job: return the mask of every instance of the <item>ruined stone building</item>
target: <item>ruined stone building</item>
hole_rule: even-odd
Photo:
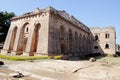
[[[90,53],[100,53],[105,54],[103,53],[108,54],[116,54],[116,47],[115,49],[116,45],[116,33],[114,27],[108,27],[101,29],[103,28],[94,27],[89,29],[91,30],[91,33],[90,43],[91,45],[91,50],[92,52]]]
[[[91,29],[86,26],[86,25],[79,21],[75,18],[64,11],[60,11],[55,9],[51,7],[48,7],[44,9],[36,9],[32,12],[23,14],[23,15],[17,17],[13,17],[11,20],[11,25],[9,29],[8,34],[5,41],[3,49],[1,51],[2,54],[17,55],[31,55],[29,56],[38,55],[57,55],[65,53],[70,55],[73,56],[79,56],[83,54],[93,53],[102,52],[113,54],[115,54],[115,32],[114,28],[109,28],[101,30],[102,29]]]
[[[116,44],[116,52],[120,52],[120,45],[118,44]]]

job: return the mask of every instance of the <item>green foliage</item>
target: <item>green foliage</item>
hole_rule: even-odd
[[[58,55],[53,57],[55,58],[53,59],[57,59],[55,60],[60,59],[61,59],[62,56]]]
[[[53,55],[48,57],[50,58],[48,59],[55,59],[56,60],[61,59],[62,56],[60,55],[55,55],[57,56]]]
[[[13,12],[9,13],[5,11],[6,12],[2,12],[1,10],[0,15],[0,42],[4,42],[5,39],[10,25],[10,18],[14,17],[15,15]]]

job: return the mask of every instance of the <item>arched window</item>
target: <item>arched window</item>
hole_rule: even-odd
[[[62,41],[65,37],[65,30],[63,26],[61,26],[60,29],[60,38]]]
[[[72,31],[73,30],[69,29],[69,50],[72,51],[73,38]]]
[[[95,35],[95,39],[97,42],[98,38],[98,35]]]
[[[75,40],[76,52],[78,51],[78,35],[76,31],[75,33]]]
[[[87,40],[86,44],[87,42],[86,47],[87,52],[89,49],[88,50],[89,46],[89,38],[87,36]]]
[[[99,47],[98,46],[94,46],[94,49],[98,49]]]
[[[106,43],[105,48],[109,49],[109,44],[107,44]]]
[[[83,39],[83,52],[85,52],[86,48],[86,39],[84,34]]]
[[[60,42],[61,52],[62,54],[65,53],[66,49],[66,45],[65,36],[65,30],[64,26],[60,26]]]
[[[109,32],[108,34],[107,32],[105,35],[105,38],[109,38],[110,36]]]
[[[105,34],[105,38],[107,38],[107,34]]]
[[[26,29],[26,32],[28,32],[28,26]]]
[[[80,33],[79,42],[79,51],[81,51],[81,46],[82,42],[81,35]]]
[[[82,34],[81,36],[81,50],[83,53],[84,49],[84,41],[83,43],[84,39]]]

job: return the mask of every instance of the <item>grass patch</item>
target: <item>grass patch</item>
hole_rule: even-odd
[[[61,59],[62,56],[58,55],[59,56],[54,56],[54,59]]]
[[[4,59],[16,61],[23,61],[30,60],[34,60],[47,59],[51,59],[51,56],[14,56],[4,55],[0,55],[0,59]],[[53,56],[53,59],[60,59],[62,57],[60,56]]]
[[[2,59],[5,59],[10,60],[19,61],[32,60],[45,59],[49,59],[49,57],[47,56],[12,56],[4,55],[0,55],[1,60]]]

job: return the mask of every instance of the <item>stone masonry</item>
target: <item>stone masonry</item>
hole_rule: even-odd
[[[94,27],[89,29],[91,30],[91,38],[90,42],[91,46],[91,53],[95,53],[108,54],[116,54],[116,33],[114,27],[106,27],[102,29],[103,28]]]
[[[94,53],[98,53],[96,52],[102,53],[115,54],[115,30],[113,27],[105,28],[107,29],[93,28],[89,28],[84,24],[76,19],[74,16],[70,16],[69,14],[64,11],[60,11],[55,9],[51,7],[48,7],[44,9],[40,9],[38,8],[33,11],[35,12],[29,12],[17,17],[13,17],[11,20],[11,24],[9,29],[8,34],[5,41],[3,49],[1,51],[2,54],[15,55],[23,55],[28,56],[41,55],[52,55],[67,54],[73,56],[79,56],[83,54]],[[94,51],[95,45],[97,49],[95,49]],[[109,37],[110,38],[105,38],[105,37]],[[97,38],[96,36],[97,34]]]

